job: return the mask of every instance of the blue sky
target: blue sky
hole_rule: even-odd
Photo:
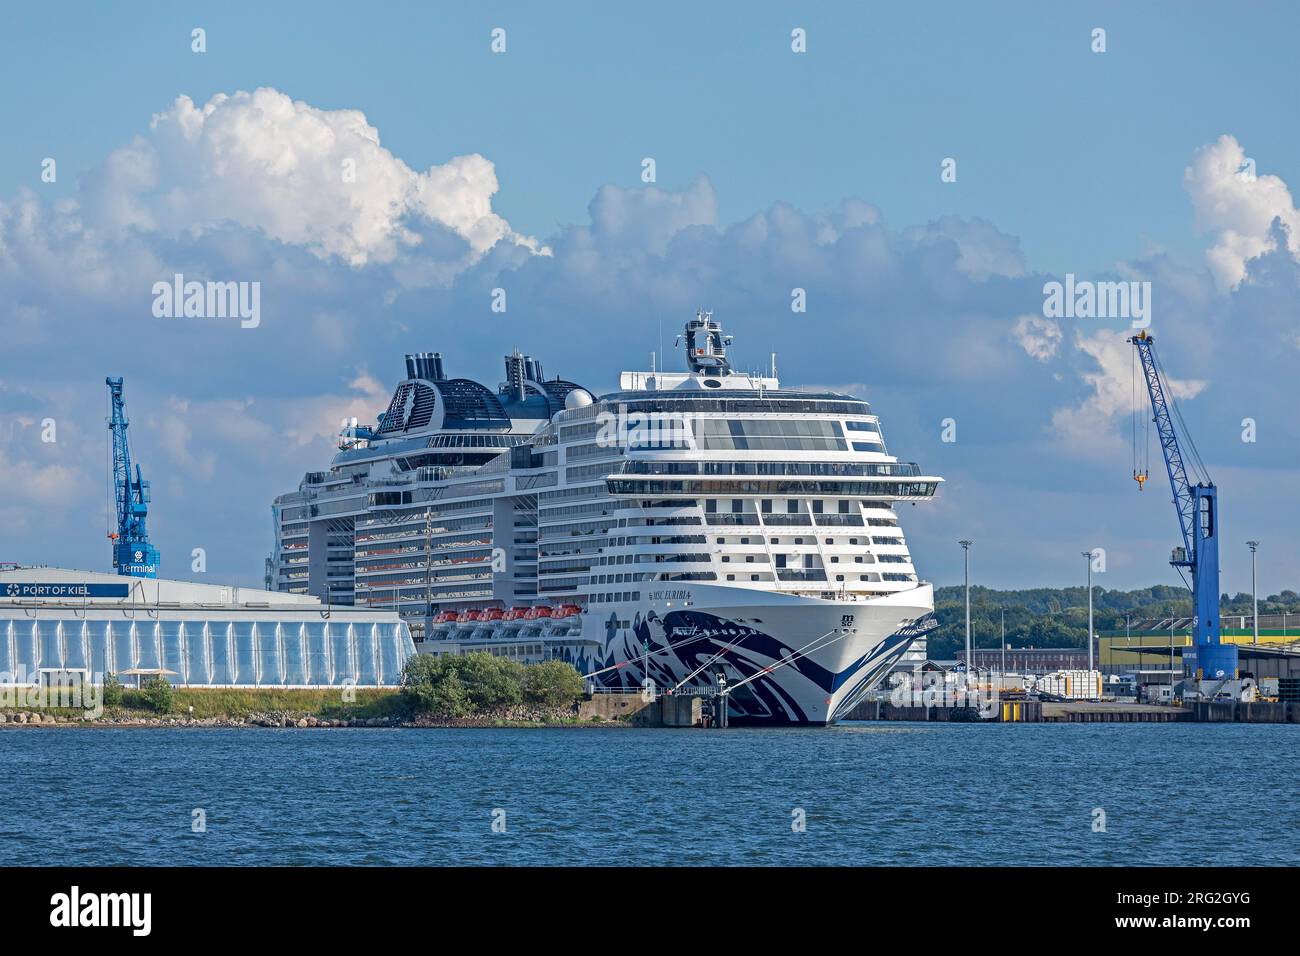
[[[15,7],[0,32],[5,128],[0,159],[0,308],[10,345],[0,362],[5,470],[17,492],[1,507],[0,558],[84,566],[103,565],[103,374],[126,374],[139,453],[156,484],[155,527],[168,573],[186,577],[191,546],[207,548],[210,576],[254,582],[269,541],[269,499],[327,460],[339,413],[371,417],[411,349],[441,349],[457,370],[496,382],[500,354],[518,343],[570,377],[607,388],[699,304],[714,306],[756,363],[777,348],[786,381],[852,389],[876,403],[895,452],[949,478],[939,501],[903,515],[923,574],[943,584],[957,580],[962,535],[976,537],[981,579],[995,585],[1075,584],[1084,546],[1108,548],[1107,587],[1172,581],[1163,561],[1176,530],[1157,477],[1140,497],[1129,477],[1122,321],[1040,325],[1043,281],[1065,275],[1152,280],[1161,353],[1187,387],[1185,412],[1223,493],[1226,591],[1248,588],[1244,538],[1264,538],[1264,591],[1298,584],[1297,435],[1289,377],[1297,359],[1295,257],[1288,234],[1267,231],[1275,213],[1286,227],[1295,211],[1287,185],[1300,182],[1291,49],[1300,17],[1292,5],[1126,4],[820,4],[806,12],[785,4],[377,4],[82,4]],[[309,175],[266,190],[247,177],[275,135],[307,170],[303,138],[323,123],[344,143],[359,130],[337,111],[360,111],[381,143],[364,190],[336,196]],[[148,315],[150,279],[176,271],[263,282],[266,320],[257,331],[168,323]],[[195,143],[172,135],[217,95],[228,95]],[[1237,154],[1255,159],[1259,183],[1238,188],[1221,171]],[[502,284],[512,295],[505,317],[485,312],[486,291]],[[809,321],[791,321],[791,287],[809,288]],[[65,437],[41,444],[38,422],[55,417]],[[507,29],[507,53],[489,52],[491,28]],[[808,53],[790,52],[791,28],[807,29]],[[938,440],[943,417],[958,419],[958,442]],[[1240,441],[1242,418],[1259,421],[1259,442]],[[207,53],[190,52],[190,30],[206,29]],[[940,182],[943,158],[957,159],[957,182]],[[657,184],[640,181],[645,156],[656,159]],[[1106,29],[1106,53],[1090,51],[1092,28]],[[57,159],[57,182],[41,182],[43,158]],[[262,87],[287,99],[239,100]]]

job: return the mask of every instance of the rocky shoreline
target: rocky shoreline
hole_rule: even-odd
[[[312,729],[317,728],[480,728],[525,727],[554,728],[627,726],[626,722],[615,720],[593,720],[578,722],[572,713],[544,712],[529,710],[519,710],[481,716],[440,720],[430,717],[371,717],[325,718],[289,712],[254,713],[241,717],[218,717],[196,718],[175,715],[159,716],[122,715],[93,718],[47,714],[34,711],[0,712],[0,729],[20,728],[71,727],[151,728],[155,727]]]

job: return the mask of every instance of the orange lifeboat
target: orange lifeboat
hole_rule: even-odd
[[[483,612],[481,620],[486,621],[495,621],[502,620],[504,616],[503,610],[498,608],[490,608]]]

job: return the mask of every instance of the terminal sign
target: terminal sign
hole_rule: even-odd
[[[21,582],[12,582],[3,585],[3,596],[9,598],[92,598],[127,597],[129,593],[129,584],[53,583]]]

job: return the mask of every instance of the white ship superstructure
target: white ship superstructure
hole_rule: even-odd
[[[933,588],[918,578],[893,505],[932,497],[940,480],[890,455],[868,402],[844,395],[780,389],[776,375],[733,371],[726,353],[730,342],[710,313],[700,312],[684,330],[685,371],[622,372],[619,391],[596,398],[573,382],[543,379],[539,363],[518,354],[506,357],[507,380],[494,392],[476,383],[443,377],[440,357],[408,356],[408,376],[375,427],[348,429],[330,472],[308,474],[298,492],[277,499],[276,588],[311,592],[331,600],[398,610],[430,653],[460,653],[477,649],[530,661],[563,657],[604,687],[653,686],[655,693],[708,693],[725,686],[731,723],[826,724],[845,715],[932,626]]]

